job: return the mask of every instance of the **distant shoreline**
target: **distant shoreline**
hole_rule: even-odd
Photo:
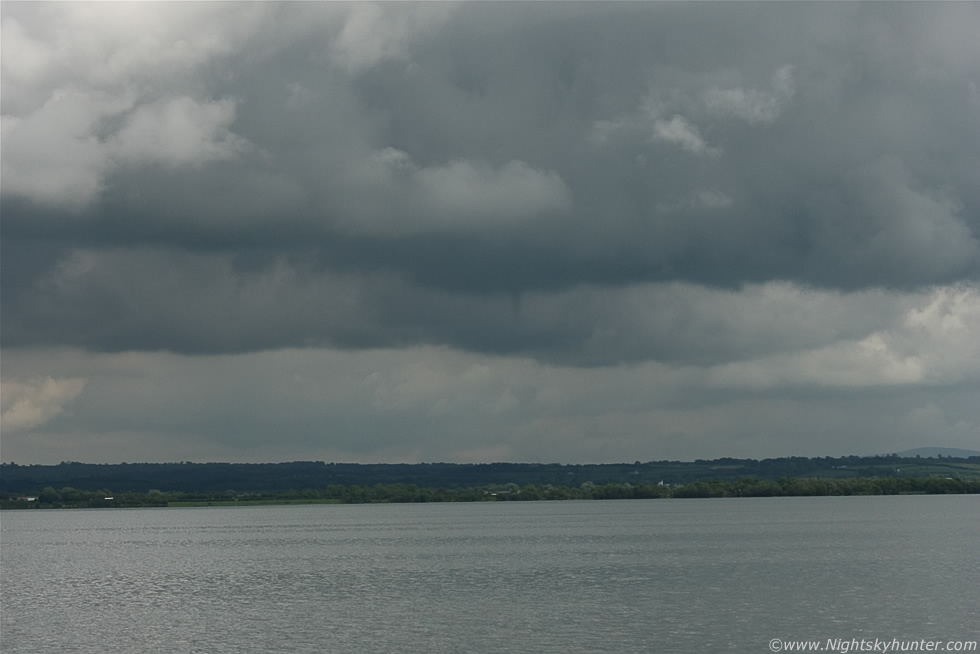
[[[481,487],[451,488],[425,488],[412,484],[378,484],[371,486],[348,486],[332,485],[319,489],[243,493],[232,490],[211,493],[172,491],[166,493],[156,490],[143,493],[131,491],[110,495],[103,491],[86,491],[68,487],[60,489],[46,487],[38,495],[6,496],[0,498],[0,510],[36,510],[66,508],[125,508],[339,504],[486,502],[646,499],[851,496],[980,494],[980,479],[960,479],[933,477],[909,478],[866,477],[841,479],[815,478],[786,478],[778,480],[747,478],[734,481],[708,481],[684,485],[612,483],[601,485],[588,482],[576,487],[528,484],[523,487],[513,483]]]
[[[545,486],[578,487],[586,483],[602,485],[612,483],[686,485],[699,482],[720,481],[732,482],[748,478],[772,481],[795,478],[827,478],[831,479],[936,477],[962,479],[980,479],[980,457],[907,457],[894,454],[868,457],[851,456],[831,458],[786,457],[760,460],[725,458],[687,462],[665,460],[627,463],[587,464],[529,463],[441,463],[385,464],[328,463],[321,461],[301,461],[281,463],[136,463],[100,464],[69,462],[53,465],[0,464],[0,497],[12,494],[38,494],[44,487],[104,491],[107,495],[124,492],[174,491],[208,493],[229,491],[246,492],[279,492],[333,486],[373,486],[379,484],[410,484],[425,488],[458,488],[490,487],[508,484]]]

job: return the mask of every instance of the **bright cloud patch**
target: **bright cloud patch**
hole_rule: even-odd
[[[709,146],[702,137],[696,125],[680,115],[675,115],[669,120],[658,119],[654,122],[651,140],[676,145],[695,155],[711,157],[716,157],[721,154],[721,150],[715,147]]]
[[[420,35],[438,28],[448,19],[454,8],[451,3],[428,3],[399,5],[395,4],[353,3],[342,6],[346,14],[339,34],[332,44],[332,52],[351,72],[361,72],[385,59],[404,57],[409,43]]]
[[[196,163],[229,158],[242,149],[244,140],[228,131],[236,113],[233,101],[193,97],[178,90],[201,63],[228,52],[260,26],[261,6],[236,9],[192,3],[170,7],[150,4],[106,5],[79,3],[56,8],[42,5],[22,7],[16,16],[4,15],[2,71],[4,81],[3,148],[4,191],[50,207],[84,209],[101,195],[106,177],[115,167],[139,162]],[[222,30],[207,27],[210,19],[221,20]]]
[[[792,385],[812,385],[828,387],[858,387],[949,384],[980,380],[980,341],[975,337],[980,331],[980,288],[964,287],[939,288],[919,297],[900,320],[858,340],[847,340],[812,349],[731,363],[713,368],[709,376],[711,383],[723,386],[768,389]]]
[[[86,383],[84,378],[67,378],[57,379],[48,377],[44,379],[27,382],[7,381],[2,382],[2,413],[0,419],[4,430],[17,431],[35,428],[48,422],[62,413],[67,405],[81,393]]]
[[[58,91],[37,111],[22,118],[4,115],[2,119],[2,142],[3,148],[2,171],[4,192],[30,198],[43,204],[68,207],[81,206],[93,199],[101,191],[104,173],[109,161],[108,149],[95,136],[92,129],[100,119],[126,108],[129,103],[123,100],[71,91]]]
[[[235,103],[229,99],[206,102],[200,102],[188,97],[178,97],[139,107],[127,120],[124,127],[114,135],[110,145],[112,153],[126,160],[141,161],[158,161],[170,164],[192,164],[230,158],[245,148],[246,142],[228,131],[235,118]]]
[[[793,67],[788,65],[780,68],[773,76],[770,90],[746,89],[739,87],[722,89],[712,88],[704,92],[704,99],[709,111],[718,114],[730,114],[751,124],[767,124],[775,122],[779,117],[785,106],[793,98],[794,90]]]
[[[530,216],[549,211],[566,209],[571,205],[570,192],[556,173],[538,170],[521,161],[512,161],[498,168],[467,161],[455,161],[445,166],[420,170],[418,182],[426,203],[443,215],[463,217],[472,213],[490,218],[496,217],[506,220]]]
[[[390,232],[404,234],[434,229],[467,230],[504,225],[550,212],[565,210],[572,206],[571,193],[559,175],[552,171],[539,170],[522,161],[515,160],[498,167],[480,161],[455,160],[443,165],[419,168],[407,153],[393,148],[386,148],[371,154],[360,168],[353,172],[350,188],[358,194],[343,221],[348,229],[357,232]],[[372,185],[385,189],[378,198],[367,191]]]

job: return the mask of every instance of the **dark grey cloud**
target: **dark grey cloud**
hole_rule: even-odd
[[[301,348],[322,357],[389,353],[380,368],[395,374],[413,348],[491,359],[495,375],[525,365],[564,371],[573,386],[601,372],[610,388],[628,386],[633,366],[673,379],[688,402],[709,401],[719,417],[737,394],[953,386],[975,381],[980,267],[980,10],[976,4],[710,3],[255,3],[115,5],[4,3],[3,22],[0,337],[5,350],[42,360],[52,352],[128,353],[170,351],[187,371],[195,359],[241,355],[250,374],[263,375],[255,359]],[[71,403],[95,396],[101,363],[34,374],[22,364],[5,415],[26,429],[65,420]],[[544,439],[545,427],[578,432],[583,453],[593,446],[570,414],[533,413],[529,396],[500,382],[487,406],[524,406],[528,411],[502,428]],[[676,421],[680,433],[721,434],[707,419],[684,414],[667,383],[657,387],[667,413],[617,412],[611,432]],[[270,416],[295,410],[294,433],[322,418],[281,399],[270,404]],[[532,452],[475,440],[459,452]],[[408,450],[379,436],[373,445],[404,459]],[[967,417],[943,432],[964,439],[975,419]],[[605,413],[597,401],[585,422],[601,432]],[[200,433],[213,433],[226,410],[201,419]],[[432,430],[431,421],[409,411],[396,418]]]
[[[27,345],[39,341],[85,347],[92,343],[111,343],[110,351],[169,349],[189,353],[258,351],[280,347],[329,346],[346,348],[449,344],[468,350],[529,356],[557,364],[596,365],[653,359],[680,363],[717,364],[745,357],[826,345],[841,339],[859,339],[902,317],[914,302],[880,292],[841,295],[805,293],[781,284],[733,292],[684,284],[611,287],[591,285],[561,291],[480,294],[420,287],[393,273],[331,273],[310,262],[285,261],[241,266],[231,255],[176,254],[166,249],[82,250],[59,262],[56,271],[18,302],[24,310],[8,318],[5,337],[9,343]]]

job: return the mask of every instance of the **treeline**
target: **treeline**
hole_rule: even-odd
[[[879,495],[916,494],[980,494],[980,480],[929,477],[924,478],[857,478],[843,479],[799,478],[772,480],[746,478],[734,481],[699,482],[684,486],[620,483],[596,484],[588,481],[577,487],[529,484],[522,486],[512,483],[498,486],[457,488],[426,488],[412,484],[330,485],[323,488],[273,492],[239,492],[232,490],[217,492],[150,491],[146,492],[126,491],[115,495],[108,489],[93,491],[65,487],[58,490],[48,486],[35,496],[17,496],[6,493],[0,494],[0,509],[57,508],[140,507],[324,503],[398,503],[628,499]]]
[[[820,496],[881,495],[916,494],[980,494],[980,479],[964,479],[933,477],[910,478],[890,477],[869,478],[801,478],[770,480],[748,478],[733,482],[714,481],[710,482],[699,482],[672,489],[671,496],[687,498],[738,497]]]
[[[713,480],[732,482],[748,477],[771,481],[793,478],[829,478],[833,479],[947,477],[980,480],[980,458],[928,458],[891,456],[819,458],[793,457],[760,460],[726,458],[688,462],[664,461],[584,465],[516,463],[461,464],[441,463],[401,464],[360,464],[312,462],[249,464],[221,463],[143,463],[97,464],[66,462],[56,465],[20,465],[9,463],[0,465],[0,493],[38,494],[44,488],[70,488],[92,491],[111,489],[146,493],[154,489],[166,492],[220,492],[233,487],[240,492],[288,491],[305,488],[322,488],[332,485],[369,487],[398,484],[437,489],[463,489],[508,484],[578,488],[585,483],[600,485],[627,483],[636,486],[655,484],[686,485]]]

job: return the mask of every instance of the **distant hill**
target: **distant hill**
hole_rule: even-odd
[[[900,457],[914,457],[918,456],[923,458],[940,457],[968,458],[974,456],[980,456],[980,451],[967,449],[957,448],[929,447],[911,449],[896,453]]]

